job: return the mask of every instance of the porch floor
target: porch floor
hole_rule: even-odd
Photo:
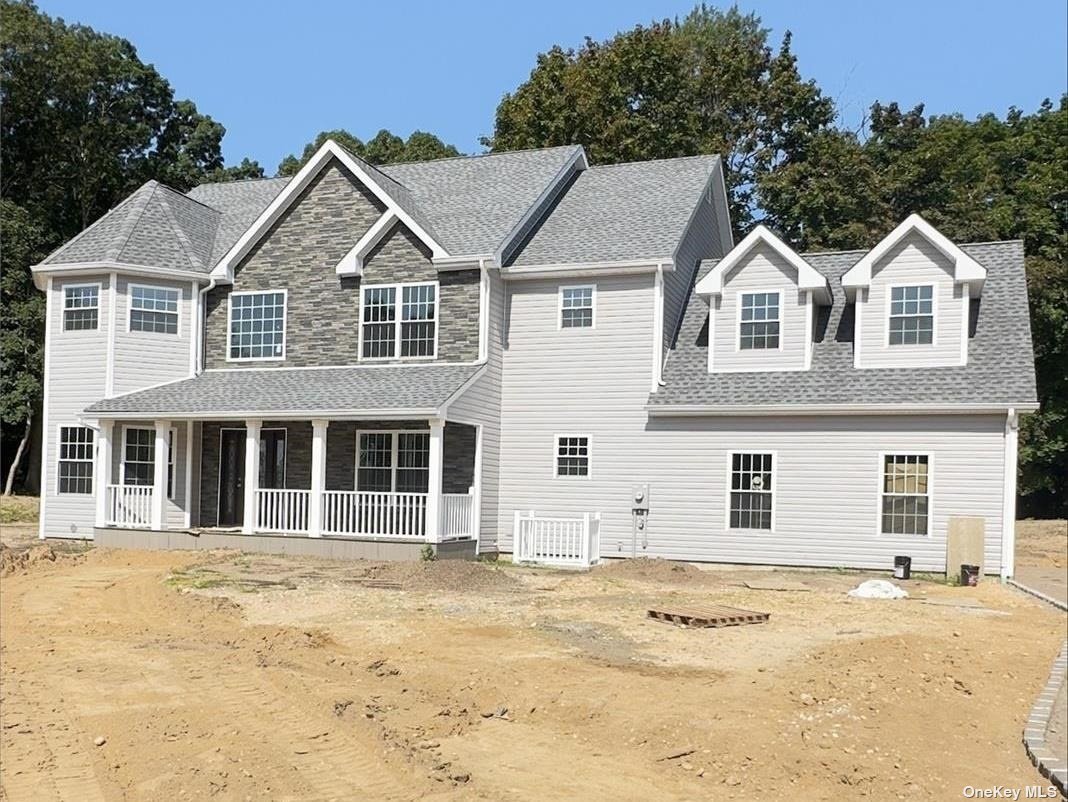
[[[424,546],[430,545],[437,559],[476,559],[477,545],[474,539],[460,539],[428,544],[422,540],[325,535],[317,538],[296,534],[246,534],[229,529],[208,529],[169,531],[107,527],[95,527],[94,542],[98,547],[157,550],[195,550],[228,549],[257,553],[296,555],[348,560],[422,560]]]

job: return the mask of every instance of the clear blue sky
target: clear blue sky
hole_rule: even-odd
[[[491,134],[498,99],[526,79],[538,54],[555,44],[578,47],[587,35],[600,40],[640,23],[685,14],[694,4],[685,0],[589,0],[367,2],[187,0],[176,4],[140,0],[38,0],[44,12],[125,37],[171,82],[178,98],[187,98],[228,128],[223,148],[228,165],[250,155],[272,173],[285,153],[298,152],[319,130],[344,128],[367,140],[383,127],[406,137],[413,129],[429,130],[466,152],[479,152],[478,137]],[[928,113],[960,112],[970,118],[991,110],[1003,115],[1011,104],[1032,111],[1046,96],[1056,100],[1065,89],[1068,59],[1068,4],[1063,0],[878,0],[768,0],[739,3],[744,10],[758,12],[776,45],[785,30],[791,29],[802,75],[813,78],[837,101],[843,123],[855,128],[873,100],[896,101],[907,107],[923,101]]]

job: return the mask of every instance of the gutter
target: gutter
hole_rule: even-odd
[[[644,408],[650,417],[709,417],[732,416],[795,416],[818,415],[866,415],[877,414],[900,415],[935,414],[1004,414],[1013,408],[1018,413],[1036,412],[1040,405],[1036,403],[1010,405],[1006,404],[995,405],[969,404],[892,405],[880,404],[822,404],[802,405],[780,404],[771,405],[749,404],[717,405],[688,405],[646,404]]]
[[[206,294],[217,286],[217,278],[211,274],[208,284],[199,290],[197,306],[197,326],[196,337],[198,341],[195,365],[194,376],[200,375],[203,371],[205,330],[206,324]]]

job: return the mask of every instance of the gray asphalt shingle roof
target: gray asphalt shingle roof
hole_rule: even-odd
[[[391,410],[434,410],[439,408],[469,379],[481,368],[477,365],[439,364],[414,366],[372,366],[312,369],[257,369],[209,371],[195,377],[99,401],[87,408],[85,413],[183,417],[254,415],[266,417],[300,413],[387,412]]]
[[[578,175],[547,216],[518,251],[510,264],[514,267],[536,265],[615,261],[672,256],[718,160],[719,156],[696,156],[681,158],[591,167]]]
[[[674,350],[669,354],[664,371],[665,386],[648,399],[651,407],[690,405],[717,406],[804,404],[960,404],[1011,405],[1037,401],[1022,242],[1012,241],[959,246],[988,270],[980,302],[973,302],[974,333],[969,340],[968,365],[924,368],[854,369],[853,364],[853,305],[847,305],[840,277],[864,255],[865,251],[802,254],[803,258],[828,278],[833,293],[832,307],[820,307],[811,367],[808,371],[732,373],[708,373],[708,306],[702,298],[692,294]],[[701,266],[699,280],[717,263],[708,259]]]
[[[217,233],[211,245],[211,267],[217,263],[288,183],[289,177],[266,179],[256,179],[199,185],[188,192],[187,196],[216,209],[220,216]]]

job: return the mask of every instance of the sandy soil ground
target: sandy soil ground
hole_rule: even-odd
[[[1037,779],[1019,743],[1023,722],[1064,636],[1062,616],[992,581],[970,590],[915,580],[906,584],[914,598],[898,602],[852,600],[843,593],[858,580],[854,574],[708,570],[645,561],[607,566],[585,575],[464,563],[374,565],[236,555],[105,551],[49,556],[34,548],[9,566],[0,598],[2,792],[5,799],[486,799],[490,800],[958,798],[962,786],[1024,785]],[[688,629],[649,620],[644,611],[657,603],[722,603],[772,613],[768,624],[713,630]],[[756,591],[742,585],[753,578],[804,583],[807,591]]]

